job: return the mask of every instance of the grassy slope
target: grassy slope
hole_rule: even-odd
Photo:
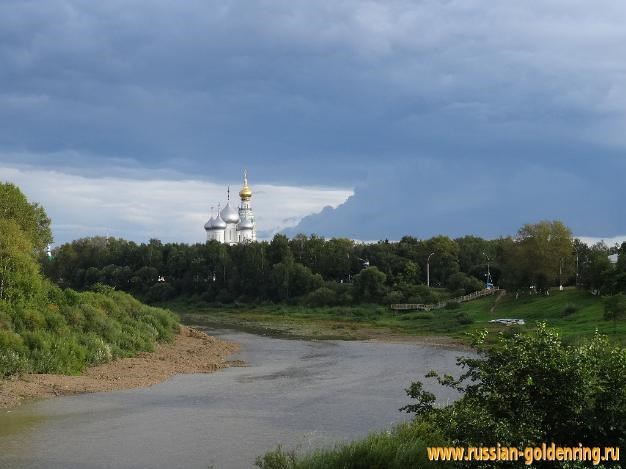
[[[62,290],[52,285],[47,285],[48,291],[39,300],[20,305],[0,304],[0,378],[27,372],[77,374],[86,366],[100,364],[116,358],[132,356],[141,351],[152,351],[155,343],[171,340],[178,329],[176,318],[171,312],[144,305],[128,294],[108,288],[101,292],[77,292],[70,290]]]
[[[525,329],[532,328],[537,321],[544,321],[560,330],[565,337],[573,339],[592,335],[596,329],[617,341],[626,343],[626,321],[618,321],[616,327],[612,323],[603,319],[603,304],[601,299],[586,292],[568,288],[562,292],[555,290],[548,296],[522,295],[516,300],[514,294],[507,294],[500,298],[492,312],[497,296],[485,298],[462,304],[458,309],[427,312],[412,312],[397,314],[385,307],[370,305],[347,307],[310,308],[301,306],[278,305],[222,307],[211,307],[181,300],[166,305],[179,314],[187,322],[204,322],[214,325],[230,325],[306,337],[355,339],[366,337],[366,330],[371,329],[411,335],[444,335],[462,339],[471,331],[485,328],[491,331],[510,331],[510,327],[488,323],[490,319],[505,318],[520,318],[526,321]],[[565,316],[561,313],[568,303],[576,306],[576,312]]]

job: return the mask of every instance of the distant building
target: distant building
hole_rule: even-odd
[[[611,263],[615,265],[618,262],[619,254],[611,254],[613,255],[609,255],[608,258]]]
[[[239,193],[241,204],[237,210],[230,205],[230,189],[228,189],[228,193],[226,206],[220,210],[218,205],[217,213],[215,217],[211,216],[204,226],[207,236],[207,240],[215,240],[219,242],[231,245],[249,242],[256,241],[256,224],[250,201],[252,196],[252,192],[248,185],[247,172],[244,170],[244,178],[243,185]]]

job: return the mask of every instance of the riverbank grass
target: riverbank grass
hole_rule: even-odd
[[[85,367],[105,363],[114,359],[132,356],[139,352],[153,351],[156,342],[169,342],[179,330],[177,319],[171,312],[142,304],[130,295],[107,287],[99,287],[97,291],[77,292],[69,289],[63,290],[47,283],[45,293],[37,300],[26,303],[4,304],[0,312],[0,379],[23,373],[40,373],[79,374]]]
[[[316,469],[339,468],[349,469],[364,468],[378,468],[401,469],[415,467],[426,468],[435,467],[435,463],[428,461],[426,446],[446,445],[445,440],[432,427],[420,422],[412,422],[400,424],[387,431],[372,433],[364,439],[345,444],[338,444],[333,448],[321,449],[305,455],[299,455],[292,451],[285,451],[280,447],[256,459],[256,465],[262,469]]]
[[[378,305],[363,305],[315,308],[298,305],[212,305],[191,299],[181,299],[163,304],[178,314],[183,322],[218,327],[232,327],[273,334],[308,338],[365,339],[373,335],[447,336],[460,341],[467,341],[467,333],[482,329],[508,334],[520,330],[533,330],[539,320],[554,328],[568,341],[576,341],[593,335],[597,330],[615,342],[626,343],[626,321],[622,319],[615,322],[604,320],[604,306],[602,298],[581,290],[567,289],[563,291],[554,290],[548,295],[536,295],[505,293],[460,304],[453,304],[446,308],[432,311],[418,311],[396,312],[387,307]],[[506,326],[488,321],[501,318],[525,319],[526,326]]]

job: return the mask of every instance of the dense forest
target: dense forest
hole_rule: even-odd
[[[56,248],[50,258],[42,260],[45,274],[60,286],[83,290],[95,284],[105,284],[130,293],[147,302],[165,301],[180,296],[193,296],[210,303],[290,302],[315,306],[348,305],[362,302],[387,304],[400,302],[419,303],[434,303],[440,295],[458,295],[481,289],[489,282],[512,291],[540,293],[555,285],[576,286],[604,295],[626,291],[626,244],[609,248],[602,243],[589,246],[572,237],[571,231],[560,221],[543,221],[523,226],[515,236],[489,240],[471,236],[454,239],[444,236],[421,240],[407,235],[397,242],[382,241],[363,245],[348,239],[327,239],[314,235],[299,235],[290,239],[278,233],[271,241],[229,246],[213,241],[202,244],[166,244],[154,239],[142,245],[122,239],[98,237],[80,239]],[[621,253],[617,265],[612,264],[607,256],[613,253]]]

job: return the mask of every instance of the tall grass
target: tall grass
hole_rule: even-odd
[[[0,378],[27,372],[77,374],[86,366],[104,363],[116,358],[130,356],[142,351],[153,351],[155,343],[169,341],[178,330],[178,324],[174,315],[168,311],[144,305],[128,294],[106,287],[98,287],[93,291],[79,293],[70,289],[64,290],[48,284],[45,294],[36,300],[26,303],[11,304],[0,302]]]
[[[258,458],[255,464],[262,469],[328,469],[332,468],[353,469],[394,469],[435,467],[435,463],[428,462],[426,446],[446,446],[445,440],[431,426],[421,422],[397,424],[391,431],[374,433],[361,440],[345,444],[341,444],[329,449],[322,449],[301,457],[294,452],[286,452],[280,447]]]
[[[440,309],[426,312],[422,311],[396,312],[385,306],[366,304],[352,306],[314,307],[299,305],[273,305],[269,304],[253,305],[211,305],[190,299],[172,301],[164,305],[181,315],[203,316],[216,322],[240,319],[249,324],[258,323],[279,325],[286,324],[289,328],[337,325],[344,325],[349,337],[353,328],[384,328],[395,332],[416,335],[442,335],[451,336],[459,340],[467,340],[467,332],[486,329],[492,332],[510,333],[511,327],[488,321],[500,318],[516,318],[525,320],[527,325],[513,328],[517,330],[533,330],[538,321],[545,322],[557,329],[567,340],[576,341],[594,336],[596,330],[606,335],[614,342],[626,344],[626,321],[622,318],[615,322],[604,320],[604,299],[582,290],[568,289],[551,291],[549,296],[509,293],[479,299],[458,305],[456,309]]]

